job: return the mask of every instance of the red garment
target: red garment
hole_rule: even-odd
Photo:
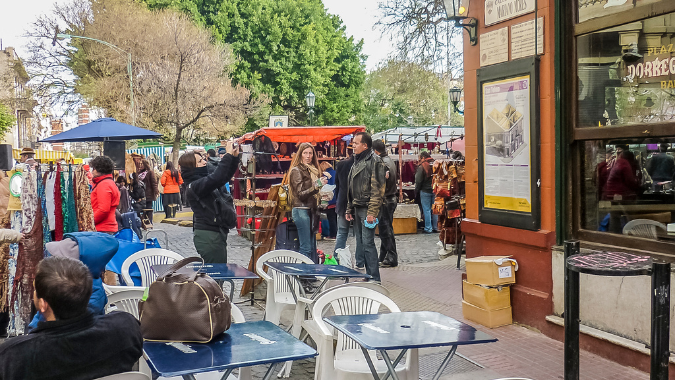
[[[160,180],[161,184],[164,188],[164,194],[170,194],[179,193],[180,189],[179,187],[183,182],[182,176],[179,171],[178,176],[178,183],[176,183],[175,178],[171,174],[171,170],[165,170]]]
[[[91,195],[91,200],[94,216],[94,223],[97,231],[102,232],[118,232],[118,226],[115,215],[115,211],[120,201],[120,193],[112,177],[112,173],[93,178],[94,186]]]
[[[640,186],[633,167],[629,161],[623,158],[617,158],[609,173],[603,192],[603,199],[608,200],[613,200],[615,195],[621,195],[622,200],[635,199]]]
[[[54,190],[55,216],[55,228],[54,233],[55,237],[55,241],[59,241],[63,240],[64,230],[64,219],[62,206],[61,181],[60,181],[62,173],[61,172],[61,166],[57,162],[57,167]]]

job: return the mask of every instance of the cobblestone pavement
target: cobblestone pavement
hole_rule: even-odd
[[[488,329],[475,323],[463,319],[461,308],[461,270],[455,269],[456,257],[452,256],[440,261],[438,254],[437,235],[397,235],[397,243],[400,267],[381,269],[383,284],[390,292],[390,296],[403,311],[426,310],[439,312],[469,324],[499,339],[498,343],[460,347],[456,356],[441,378],[445,380],[487,380],[505,377],[526,377],[534,380],[563,379],[563,343],[521,326],[512,325],[494,329]],[[580,357],[581,374],[584,379],[645,380],[650,376],[633,368],[625,367],[582,350]],[[156,227],[166,230],[170,237],[170,249],[186,255],[196,255],[192,240],[192,228],[157,223]],[[250,256],[250,242],[232,232],[228,237],[228,261],[247,267]],[[432,373],[443,358],[438,349],[422,349],[420,353],[420,379],[431,378]],[[240,298],[238,288],[234,299],[248,320],[259,320],[263,318],[264,299],[251,306],[248,299]],[[306,380],[313,379],[315,358],[294,363],[291,379]],[[333,241],[320,241],[317,246],[324,251],[332,251]],[[253,368],[254,378],[262,378],[267,366],[257,366]],[[288,326],[292,315],[289,311],[282,319],[282,325]],[[350,236],[348,243],[354,250],[354,238]],[[265,297],[258,291],[255,299]],[[238,281],[237,288],[242,285]]]

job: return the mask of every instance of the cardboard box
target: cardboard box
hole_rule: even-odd
[[[463,282],[463,298],[466,302],[486,310],[493,310],[505,308],[511,306],[510,301],[510,289],[508,286],[492,287],[487,287],[470,283],[465,280]]]
[[[509,258],[512,256],[479,256],[481,257],[469,258],[466,259],[466,265],[467,281],[472,284],[478,284],[488,286],[495,286],[515,283],[515,274],[517,267],[515,260]],[[501,261],[501,265],[496,263]]]
[[[395,235],[406,234],[413,234],[417,233],[417,219],[413,217],[414,218],[394,218],[392,224],[393,230]],[[375,233],[379,235],[379,225],[376,229]]]
[[[484,326],[491,328],[512,324],[512,307],[508,307],[494,310],[486,310],[471,304],[465,301],[462,301],[462,309],[464,318],[478,323]]]

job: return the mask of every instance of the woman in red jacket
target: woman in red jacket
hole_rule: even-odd
[[[171,161],[166,163],[166,168],[160,180],[161,185],[164,187],[164,196],[163,198],[164,202],[163,206],[165,212],[166,218],[175,217],[175,209],[180,203],[180,186],[183,182],[180,172],[177,171]]]
[[[116,220],[115,211],[120,201],[120,193],[113,179],[114,162],[107,156],[99,156],[91,160],[89,164],[92,169],[93,178],[92,180],[94,184],[91,195],[91,199],[93,210],[95,227],[98,232],[103,232],[113,234],[118,231],[118,225]]]

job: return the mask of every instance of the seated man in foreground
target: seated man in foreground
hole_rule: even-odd
[[[142,354],[142,339],[139,323],[131,314],[124,312],[114,312],[105,315],[95,316],[88,312],[87,308],[92,289],[92,277],[87,267],[80,261],[62,257],[50,257],[42,260],[38,265],[35,280],[34,305],[46,318],[46,322],[39,322],[37,327],[28,334],[10,339],[0,346],[0,379],[91,379],[132,370],[133,366]]]

